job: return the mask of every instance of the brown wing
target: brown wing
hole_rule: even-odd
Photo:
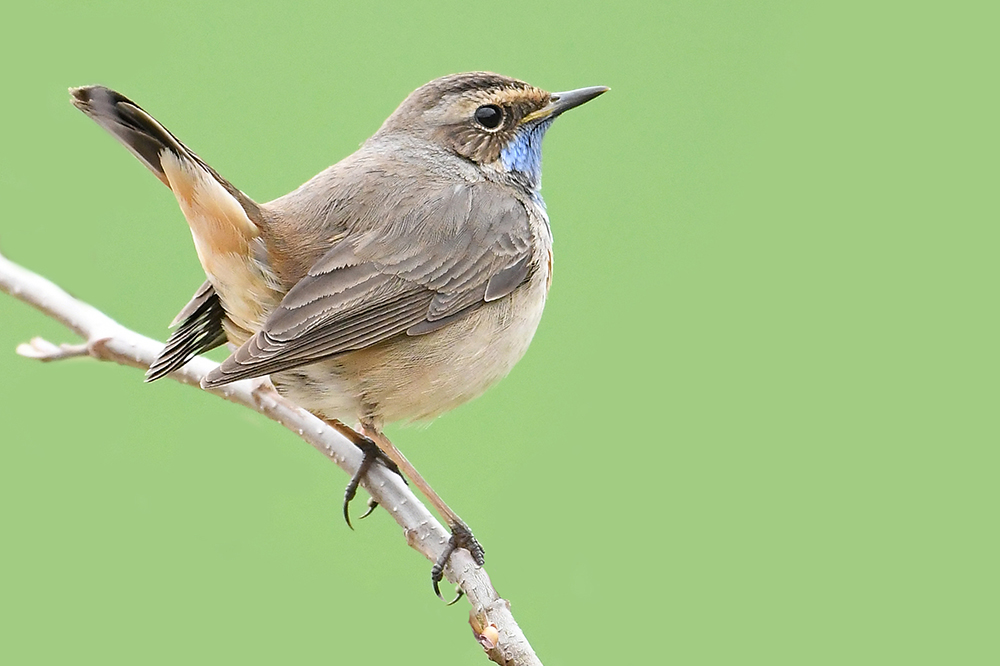
[[[204,380],[206,388],[305,365],[348,351],[361,349],[400,334],[421,335],[437,329],[487,302],[508,295],[527,279],[531,266],[531,230],[527,211],[521,202],[489,184],[447,186],[423,192],[413,207],[368,229],[351,231],[320,259],[287,294],[260,331]]]

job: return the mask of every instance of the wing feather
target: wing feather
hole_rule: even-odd
[[[209,387],[305,365],[349,351],[361,349],[399,335],[421,335],[437,330],[487,303],[510,294],[528,279],[531,271],[532,230],[525,204],[497,187],[482,183],[445,186],[425,193],[420,200],[389,208],[380,223],[345,225],[347,233],[311,267],[306,275],[290,290],[262,328],[203,382]]]

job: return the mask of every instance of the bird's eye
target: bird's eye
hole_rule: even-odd
[[[488,129],[496,129],[499,125],[502,119],[502,111],[497,105],[483,105],[476,109],[474,116],[477,121],[483,126]]]

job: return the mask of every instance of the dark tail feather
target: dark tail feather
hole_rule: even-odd
[[[169,338],[163,350],[150,367],[146,374],[145,381],[150,382],[158,379],[181,367],[196,355],[214,348],[228,341],[222,325],[225,314],[218,296],[209,282],[205,282],[188,304],[175,318],[175,323],[179,322],[179,326]]]
[[[191,160],[194,155],[180,141],[135,103],[119,93],[103,86],[86,86],[70,89],[73,104],[114,136],[149,168],[164,184],[169,185],[160,163],[160,155],[164,149],[169,150],[179,158]]]
[[[71,102],[78,108],[113,135],[156,175],[166,186],[171,187],[159,160],[163,150],[168,150],[180,159],[195,163],[206,171],[226,189],[242,206],[251,221],[260,226],[262,222],[260,210],[255,202],[218,174],[142,108],[123,95],[106,87],[97,85],[70,88]]]

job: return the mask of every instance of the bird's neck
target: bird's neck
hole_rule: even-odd
[[[503,148],[500,154],[500,163],[504,171],[516,182],[529,192],[536,196],[541,186],[541,152],[543,136],[553,121],[547,120],[521,128]]]

